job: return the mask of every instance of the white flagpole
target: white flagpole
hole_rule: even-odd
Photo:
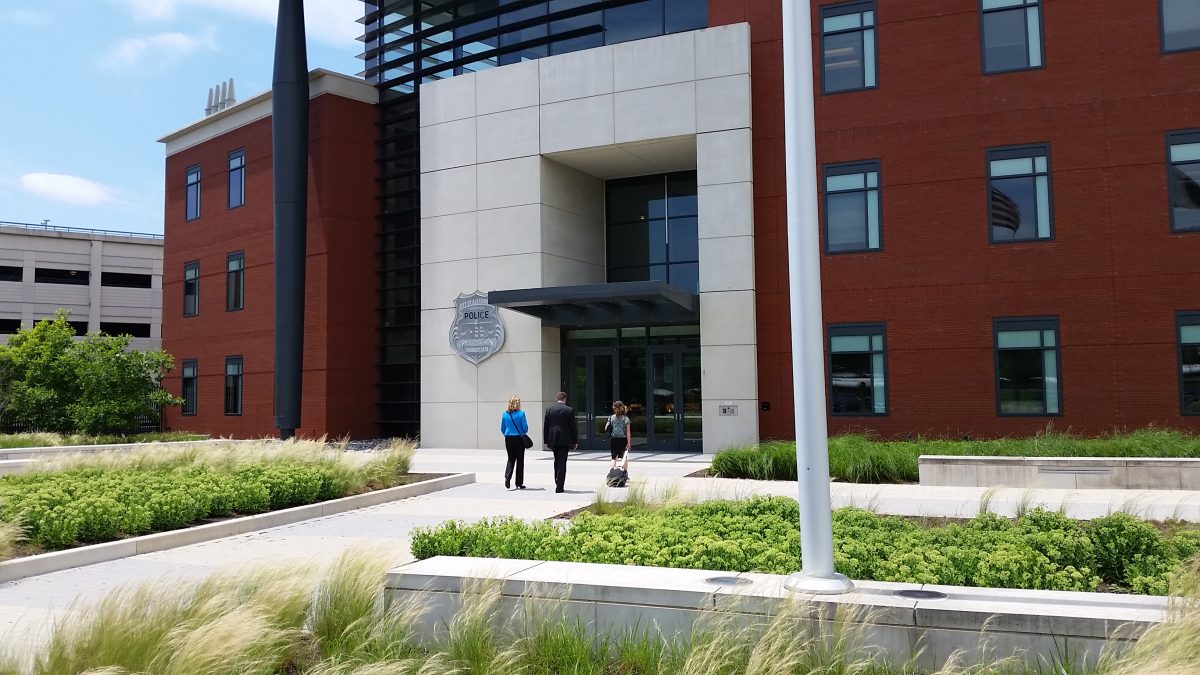
[[[831,594],[848,592],[853,586],[850,580],[834,571],[828,459],[820,266],[821,259],[818,220],[811,17],[810,0],[783,0],[783,28],[786,186],[790,305],[800,525],[802,553],[801,571],[788,577],[784,586],[797,592]]]

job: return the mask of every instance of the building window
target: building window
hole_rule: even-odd
[[[244,205],[245,175],[245,159],[243,150],[239,150],[229,154],[228,173],[228,208],[235,208]]]
[[[148,274],[122,273],[112,272],[102,272],[101,281],[101,286],[108,287],[134,288],[141,289],[152,289],[152,276]]]
[[[1037,145],[989,150],[989,191],[990,241],[999,242],[1052,239],[1051,196],[1049,170],[1049,146]]]
[[[198,315],[199,271],[199,262],[189,262],[184,265],[184,315],[185,317]]]
[[[994,321],[997,385],[997,409],[999,415],[1061,415],[1061,391],[1056,318],[1036,318],[1032,319],[998,319]]]
[[[224,414],[229,415],[242,415],[243,379],[243,364],[242,357],[237,357],[227,357],[225,367],[225,392]]]
[[[985,73],[996,73],[1042,67],[1043,62],[1041,25],[1041,11],[1040,0],[981,0],[982,22],[983,69]]]
[[[147,323],[107,322],[101,322],[99,328],[101,332],[110,335],[128,335],[134,338],[147,338],[151,337],[151,325]]]
[[[1176,231],[1200,231],[1200,130],[1168,133],[1168,176],[1172,229]]]
[[[872,161],[825,166],[825,224],[826,250],[830,253],[880,250],[880,227],[879,162]]]
[[[18,266],[0,266],[0,281],[22,282],[23,278],[23,268]]]
[[[1167,52],[1200,49],[1200,5],[1194,0],[1160,0],[1162,35],[1162,49]]]
[[[875,20],[875,1],[867,2],[857,2],[821,8],[822,30],[822,93],[832,93],[876,87]]]
[[[89,285],[90,275],[89,271],[47,268],[35,268],[35,283],[39,283],[73,285]]]
[[[1179,312],[1177,316],[1177,328],[1179,343],[1179,356],[1181,399],[1181,411],[1183,415],[1200,415],[1200,312]]]
[[[659,280],[692,292],[698,292],[698,221],[696,172],[691,171],[608,181],[606,187],[607,249],[608,282]]]
[[[83,336],[87,334],[89,323],[86,321],[68,321],[77,336]],[[51,318],[47,318],[47,320],[54,320]]]
[[[227,311],[241,310],[244,306],[244,252],[239,252],[227,255]]]
[[[0,334],[15,334],[21,329],[21,320],[12,318],[0,318]]]
[[[200,216],[200,167],[196,166],[188,169],[186,175],[186,195],[185,220],[194,220]]]
[[[186,360],[182,362],[182,382],[181,395],[183,402],[181,414],[190,416],[197,414],[198,374],[198,368],[197,361],[193,360]]]
[[[887,414],[885,376],[885,328],[883,324],[834,325],[829,327],[830,414],[848,416],[881,415]]]

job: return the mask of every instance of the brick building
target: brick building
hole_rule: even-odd
[[[612,399],[633,404],[635,440],[655,450],[690,450],[792,435],[784,185],[781,17],[777,0],[684,0],[367,3],[364,84],[320,74],[354,95],[314,95],[310,165],[310,226],[304,432],[420,435],[427,446],[498,447],[497,419],[508,394],[520,393],[533,411],[562,389],[570,393],[586,444],[595,444]],[[830,431],[870,430],[883,435],[1025,435],[1052,425],[1084,433],[1152,424],[1200,428],[1200,50],[1200,6],[1186,0],[1056,0],[812,1]],[[173,425],[242,436],[271,432],[269,129],[260,98],[219,114],[245,123],[206,119],[169,137],[164,347],[199,366],[197,417]],[[492,307],[504,323],[504,345],[459,335],[472,302]],[[245,249],[245,311],[222,312],[227,256]],[[225,210],[227,160],[245,147],[246,207]],[[186,262],[200,260],[200,315],[183,318]],[[205,211],[187,221],[188,168],[200,165]],[[242,416],[222,414],[224,388],[242,397]],[[227,358],[245,374],[223,376]]]

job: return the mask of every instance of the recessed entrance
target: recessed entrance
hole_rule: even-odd
[[[673,326],[591,329],[564,331],[564,354],[563,377],[569,403],[576,411],[581,449],[603,451],[608,449],[610,435],[604,429],[614,401],[621,400],[627,405],[631,422],[632,444],[635,449],[668,452],[698,452],[702,450],[703,432],[699,326]]]

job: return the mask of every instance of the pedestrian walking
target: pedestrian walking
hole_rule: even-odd
[[[575,412],[567,403],[567,393],[559,392],[556,397],[556,402],[545,411],[543,427],[543,437],[545,446],[553,452],[554,477],[557,493],[564,493],[564,489],[568,451],[578,448],[577,422],[575,418]]]
[[[507,456],[504,485],[507,489],[511,489],[511,481],[515,473],[516,485],[517,489],[525,489],[524,478],[524,455],[526,448],[533,446],[528,434],[529,429],[525,412],[521,410],[521,400],[518,396],[514,395],[508,399],[506,412],[502,415],[501,424],[501,431],[504,437]]]
[[[610,433],[610,454],[611,458],[610,469],[617,468],[619,461],[623,470],[628,471],[629,453],[631,445],[630,423],[627,413],[627,409],[623,401],[618,400],[613,403],[613,414],[609,416],[604,429]]]

